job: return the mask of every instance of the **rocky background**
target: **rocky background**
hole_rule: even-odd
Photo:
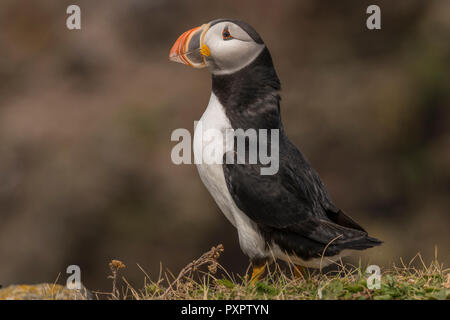
[[[384,240],[384,246],[363,253],[363,261],[385,266],[402,258],[408,262],[419,250],[426,259],[432,259],[437,245],[440,260],[449,263],[450,188],[450,0],[376,1],[382,11],[382,31],[368,31],[365,26],[367,1],[238,1],[100,0],[94,1],[2,0],[0,4],[0,285],[64,281],[66,267],[73,263],[81,266],[83,283],[89,288],[102,289],[110,287],[108,261],[117,257],[128,265],[124,275],[136,288],[142,285],[144,277],[136,262],[152,277],[158,278],[161,262],[175,273],[183,266],[217,243],[224,243],[223,265],[230,271],[244,273],[248,261],[240,251],[235,230],[225,219],[201,183],[194,165],[173,165],[170,159],[172,130],[185,127],[193,133],[193,121],[199,119],[209,99],[210,81],[208,72],[168,62],[168,51],[181,32],[219,17],[237,18],[249,22],[260,33],[271,51],[282,85],[282,114],[287,132],[319,172],[336,204],[367,228],[372,235]],[[77,3],[82,9],[82,31],[69,31],[66,27],[66,7]]]

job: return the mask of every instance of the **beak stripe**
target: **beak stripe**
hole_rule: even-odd
[[[176,62],[182,63],[188,65],[192,67],[201,68],[207,65],[204,56],[209,56],[209,50],[203,43],[204,39],[206,33],[209,28],[209,24],[205,24],[199,27],[193,28],[183,33],[176,41],[172,47],[169,54],[169,60]],[[190,43],[195,34],[195,38],[196,46],[193,42],[190,49]],[[206,52],[202,47],[206,47],[208,49]]]

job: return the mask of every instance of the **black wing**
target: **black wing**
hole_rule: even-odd
[[[257,224],[268,242],[275,241],[282,248],[289,251],[293,251],[300,256],[306,258],[322,252],[326,245],[332,242],[327,250],[326,255],[333,255],[344,249],[364,249],[377,244],[378,240],[368,237],[366,231],[349,217],[335,207],[318,175],[304,157],[288,139],[282,131],[280,137],[280,145],[279,171],[273,175],[260,175],[261,164],[228,164],[224,163],[223,167],[227,186],[237,206]]]

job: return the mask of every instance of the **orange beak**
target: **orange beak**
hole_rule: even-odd
[[[189,30],[183,33],[176,41],[172,47],[169,54],[169,60],[172,61],[185,64],[197,68],[202,68],[206,66],[205,52],[209,53],[209,50],[205,50],[206,45],[203,44],[203,39],[209,27],[208,23],[203,25]]]

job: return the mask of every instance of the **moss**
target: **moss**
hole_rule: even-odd
[[[67,288],[57,284],[38,284],[36,285],[12,285],[2,289],[0,289],[0,300],[82,300],[86,299],[79,290],[71,290]]]

